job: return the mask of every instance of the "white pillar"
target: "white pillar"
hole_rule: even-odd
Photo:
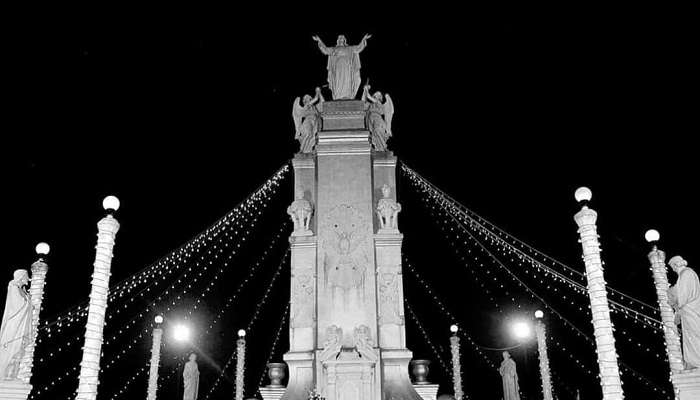
[[[460,340],[457,335],[458,327],[455,325],[451,325],[451,330],[453,334],[450,339],[452,358],[453,374],[453,381],[454,395],[456,400],[463,400],[463,390],[461,376],[460,349]]]
[[[581,210],[575,214],[574,219],[579,227],[578,231],[582,248],[587,280],[587,287],[591,305],[592,322],[594,329],[597,356],[599,368],[603,400],[620,400],[624,398],[618,364],[610,312],[608,302],[606,284],[604,277],[596,224],[597,213],[585,204],[591,199],[591,191],[586,188],[579,188],[576,192],[576,199],[583,204]]]
[[[157,327],[153,329],[153,339],[150,364],[149,377],[147,391],[147,400],[156,400],[157,396],[158,380],[159,366],[163,331],[158,323]]]
[[[119,229],[119,222],[109,213],[105,217],[98,222],[98,235],[91,290],[83,351],[76,400],[96,400],[100,367],[101,351],[103,340],[103,333],[108,299],[111,264],[116,235]],[[103,206],[109,212],[118,210],[118,200],[111,195],[103,201]]]
[[[36,247],[36,251],[39,256],[38,260],[32,264],[31,269],[32,274],[29,292],[31,298],[32,310],[32,337],[26,347],[19,369],[19,379],[24,383],[29,384],[32,376],[34,354],[42,304],[45,284],[45,280],[48,268],[44,258],[49,252],[49,246],[45,243],[39,243]]]
[[[662,250],[658,249],[656,243],[659,238],[659,234],[656,230],[651,230],[646,233],[645,237],[654,246],[648,256],[656,290],[658,303],[663,327],[667,355],[670,368],[671,374],[684,370],[682,355],[680,338],[677,326],[674,321],[674,312],[669,302],[668,295],[669,285],[665,260],[665,254]],[[678,393],[677,388],[674,381],[674,392]]]
[[[538,344],[539,362],[542,385],[543,397],[544,400],[553,400],[553,394],[550,369],[546,339],[546,328],[544,323],[542,320],[542,315],[540,310],[536,314],[537,321],[535,325],[535,330]]]
[[[243,400],[244,392],[244,381],[245,359],[245,347],[246,343],[245,338],[245,331],[240,329],[238,333],[239,337],[237,341],[237,354],[236,373],[236,377],[235,400]]]

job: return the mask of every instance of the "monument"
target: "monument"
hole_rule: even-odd
[[[282,398],[286,400],[307,400],[310,393],[317,393],[327,400],[421,399],[409,379],[408,366],[412,356],[406,345],[401,258],[402,235],[399,230],[398,214],[401,209],[396,200],[396,159],[386,146],[394,109],[389,96],[378,95],[369,99],[367,86],[362,100],[355,100],[360,83],[359,55],[370,36],[366,35],[358,46],[347,46],[344,36],[339,36],[336,47],[326,47],[318,37],[314,37],[324,54],[328,55],[328,81],[334,100],[324,102],[318,92],[316,98],[307,97],[302,107],[296,99],[293,114],[301,151],[293,159],[296,198],[288,211],[296,227],[291,236],[291,290],[290,347],[284,358],[289,368],[289,381]]]

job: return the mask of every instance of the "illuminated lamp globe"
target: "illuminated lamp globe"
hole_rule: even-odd
[[[540,310],[537,310],[534,315],[535,315],[535,318],[540,319],[542,319],[544,317],[544,313]]]
[[[50,251],[50,247],[47,243],[43,242],[41,242],[36,245],[35,250],[36,254],[41,255],[39,256],[44,256],[48,255]]]
[[[456,334],[457,333],[459,328],[458,327],[456,324],[454,324],[450,326],[450,331],[454,334]]]
[[[240,338],[244,338],[246,335],[246,331],[242,329],[238,331],[238,335]]]
[[[512,329],[513,334],[516,339],[523,340],[531,337],[532,332],[530,324],[524,321],[518,321],[513,324]]]
[[[161,315],[156,315],[154,319],[156,324],[162,324],[164,321],[164,317]]]
[[[579,187],[575,192],[575,198],[578,203],[583,202],[590,201],[592,197],[592,192],[589,188],[585,187]]]
[[[113,210],[113,211],[117,211],[120,207],[120,203],[119,199],[115,196],[110,195],[110,196],[105,197],[102,204],[104,209],[108,211]]]
[[[173,331],[173,337],[176,341],[181,342],[185,342],[189,340],[190,336],[190,328],[185,325],[180,324],[180,325],[175,326],[175,327]]]
[[[647,242],[651,243],[659,241],[660,237],[660,233],[657,230],[653,229],[649,229],[645,234],[645,238]]]

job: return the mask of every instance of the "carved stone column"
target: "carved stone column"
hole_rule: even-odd
[[[88,313],[85,336],[76,400],[96,400],[99,381],[101,350],[103,342],[103,334],[109,289],[109,282],[111,274],[111,265],[116,235],[119,229],[119,224],[112,214],[108,215],[98,222],[98,236],[96,248],[96,253]],[[105,199],[105,209],[110,206]]]
[[[553,393],[551,379],[551,375],[547,349],[546,334],[546,327],[540,316],[535,325],[535,331],[538,345],[539,361],[541,379],[542,383],[543,399],[546,400],[553,400]]]
[[[153,328],[152,341],[151,358],[150,362],[149,377],[147,391],[147,400],[156,400],[157,396],[158,382],[159,367],[163,330],[159,327]]]
[[[576,191],[576,199],[583,204],[581,209],[574,217],[578,226],[586,272],[588,293],[590,298],[592,318],[600,376],[603,400],[622,400],[624,396],[621,381],[610,313],[608,302],[606,284],[604,277],[596,224],[597,213],[586,205],[592,196],[588,188],[581,188]]]
[[[48,271],[48,267],[41,254],[40,257],[31,267],[32,276],[31,277],[31,285],[29,291],[31,297],[32,309],[32,338],[26,346],[24,356],[20,365],[19,373],[19,377],[24,383],[29,384],[32,376],[32,370],[33,366],[34,354],[40,319],[40,314],[42,306],[46,275]],[[36,247],[38,252],[42,243]]]

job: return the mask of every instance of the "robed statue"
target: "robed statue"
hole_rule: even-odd
[[[31,324],[32,314],[31,298],[24,287],[30,282],[27,270],[19,269],[14,272],[13,280],[9,282],[4,312],[0,329],[0,380],[8,380],[17,379],[21,360],[24,354],[25,347],[32,338],[32,328]]]
[[[520,396],[518,378],[515,362],[507,351],[502,352],[503,360],[500,366],[499,371],[502,377],[503,393],[503,400],[520,400]]]
[[[347,45],[346,39],[344,35],[339,35],[335,47],[327,47],[318,36],[313,36],[323,54],[328,56],[327,68],[328,76],[328,84],[331,91],[333,100],[346,99],[354,99],[359,89],[361,81],[360,72],[361,67],[360,62],[359,53],[363,51],[371,35],[367,34],[358,45],[352,46]]]
[[[198,396],[199,386],[199,372],[197,362],[196,363],[197,355],[193,353],[189,357],[189,361],[185,365],[183,373],[184,389],[183,400],[197,400]]]
[[[362,99],[366,104],[367,109],[366,122],[371,134],[372,143],[376,151],[387,151],[387,140],[392,136],[391,126],[394,112],[394,107],[392,99],[388,94],[384,95],[378,91],[371,95],[369,94],[370,85],[364,85]]]
[[[676,311],[676,324],[680,323],[681,327],[683,362],[684,361],[685,369],[691,369],[700,368],[700,281],[697,274],[690,268],[687,267],[688,263],[680,256],[674,256],[669,260],[668,264],[679,277],[675,285],[669,289],[669,296],[671,304]]]
[[[300,142],[300,153],[311,153],[317,142],[317,134],[321,127],[321,118],[320,113],[324,100],[320,88],[316,87],[315,97],[306,94],[300,104],[300,98],[296,97],[293,103],[292,112],[293,119],[295,126],[295,138]]]

